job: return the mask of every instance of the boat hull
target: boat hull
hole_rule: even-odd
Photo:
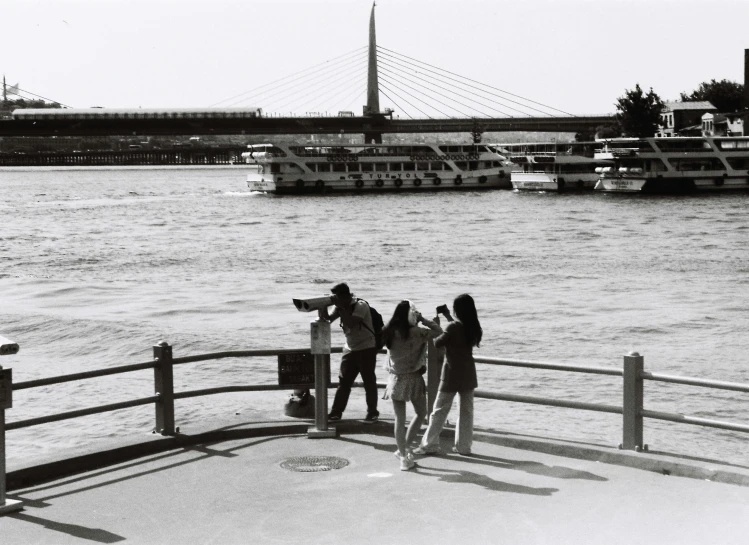
[[[509,175],[504,171],[488,173],[479,173],[475,175],[449,178],[431,177],[380,177],[367,175],[356,178],[304,180],[274,180],[273,178],[254,173],[248,174],[247,183],[249,190],[281,195],[310,194],[409,192],[506,189],[512,188]]]
[[[595,187],[597,191],[620,193],[683,193],[706,192],[719,192],[749,189],[749,177],[725,177],[721,176],[707,177],[646,177],[601,177]]]
[[[595,186],[598,179],[597,175],[593,173],[589,174],[579,174],[571,176],[562,176],[550,173],[530,172],[524,172],[514,171],[511,175],[511,181],[513,189],[521,191],[536,191],[559,192],[586,190],[592,190]]]

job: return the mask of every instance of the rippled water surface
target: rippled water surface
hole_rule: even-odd
[[[649,371],[749,383],[749,217],[749,194],[656,197],[589,194],[523,194],[510,191],[322,197],[273,197],[247,192],[241,167],[209,169],[55,170],[0,171],[0,333],[21,343],[21,352],[0,362],[14,371],[14,382],[151,360],[152,344],[168,339],[176,356],[226,350],[308,346],[310,315],[296,313],[290,298],[326,293],[334,283],[344,281],[388,318],[399,299],[410,298],[427,313],[465,291],[475,296],[485,334],[478,355],[618,367],[628,351],[639,350]],[[509,431],[614,445],[621,441],[621,416],[478,399],[476,424]],[[98,438],[151,432],[154,408],[142,407],[7,432],[9,463],[95,442]],[[140,372],[17,391],[7,421],[153,395],[153,372]],[[620,378],[479,366],[480,389],[621,405]],[[745,463],[746,434],[645,420],[645,441],[654,449]],[[748,395],[645,382],[646,408],[743,423],[748,422]],[[174,369],[177,390],[232,384],[275,383],[278,369],[273,358],[188,363]],[[225,395],[177,401],[177,425],[250,414],[254,406],[281,410],[287,393]],[[364,415],[363,392],[356,391],[347,412],[353,417]],[[333,344],[342,344],[342,333],[334,327]]]

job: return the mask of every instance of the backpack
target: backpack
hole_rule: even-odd
[[[382,332],[384,325],[383,319],[380,313],[365,300],[358,299],[363,302],[366,303],[369,308],[374,331],[370,330],[369,327],[363,324],[374,336],[377,350],[379,351],[384,347],[384,342]]]

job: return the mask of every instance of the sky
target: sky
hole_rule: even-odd
[[[367,46],[371,0],[76,0],[3,0],[0,39],[0,70],[9,84],[20,83],[20,88],[72,107],[200,107],[231,104],[226,100],[278,81]],[[749,48],[749,0],[377,0],[376,19],[378,45],[438,68],[575,115],[614,114],[616,99],[637,85],[654,90],[663,100],[675,100],[710,79],[744,82],[744,50]],[[361,112],[363,99],[333,107]],[[381,95],[380,108],[398,106]]]

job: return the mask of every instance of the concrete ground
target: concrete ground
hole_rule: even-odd
[[[280,435],[228,438],[222,441],[200,442],[211,435],[196,435],[179,446],[130,460],[10,491],[7,497],[24,501],[24,510],[0,517],[0,543],[9,545],[106,543],[163,544],[391,544],[626,544],[749,544],[749,467],[719,466],[715,462],[669,458],[650,453],[629,453],[598,447],[513,436],[490,430],[477,430],[472,457],[447,454],[417,458],[417,468],[403,473],[393,453],[392,421],[369,425],[345,421],[339,424],[340,437],[310,440],[303,432],[307,424],[250,424],[254,434],[267,432]],[[315,456],[347,466],[325,471],[295,471],[281,466],[298,458]],[[447,453],[452,441],[449,433],[441,439]],[[241,434],[242,426],[232,426],[232,432]],[[300,468],[311,468],[309,457]]]

